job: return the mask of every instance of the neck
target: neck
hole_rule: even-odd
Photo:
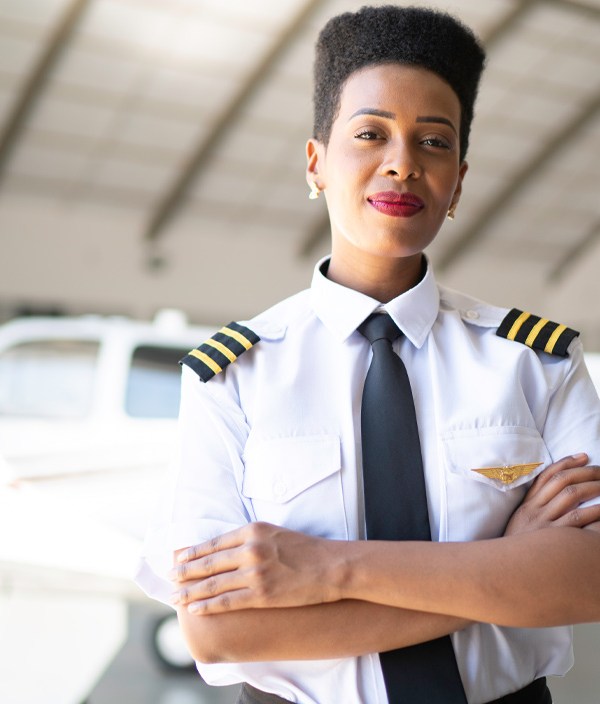
[[[412,288],[421,280],[423,273],[423,257],[422,253],[400,258],[365,257],[364,254],[356,260],[352,257],[348,258],[334,250],[329,265],[327,273],[327,278],[341,285],[358,291],[382,303],[386,303]]]

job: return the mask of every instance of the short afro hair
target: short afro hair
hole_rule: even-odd
[[[387,5],[375,7],[365,6],[355,13],[347,12],[331,18],[322,30],[317,41],[314,69],[314,120],[313,137],[325,144],[329,142],[332,125],[338,113],[343,86],[351,74],[365,67],[386,63],[396,63],[423,68],[433,72],[446,81],[455,92],[461,105],[460,158],[462,162],[467,152],[470,130],[479,81],[485,62],[485,52],[473,32],[454,17],[444,12],[421,7],[405,7]]]

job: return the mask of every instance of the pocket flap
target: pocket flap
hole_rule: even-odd
[[[552,461],[543,439],[535,429],[515,426],[452,431],[442,437],[446,459],[451,472],[506,492],[531,481]]]
[[[245,465],[242,494],[248,498],[284,503],[341,469],[340,439],[336,436],[323,435],[282,438],[250,442],[244,455]]]

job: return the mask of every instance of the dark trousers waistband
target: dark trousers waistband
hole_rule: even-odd
[[[546,684],[546,678],[541,678],[536,680],[524,688],[514,693],[506,695],[489,703],[490,704],[552,704],[552,700],[550,692]],[[245,683],[242,688],[236,704],[289,704],[289,700],[286,700],[274,694],[263,692]],[[334,704],[324,702],[321,704]]]
[[[538,679],[519,691],[505,696],[488,703],[490,704],[552,704],[552,699],[550,691],[547,686],[545,677]]]

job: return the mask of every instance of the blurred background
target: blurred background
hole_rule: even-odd
[[[328,224],[323,201],[309,201],[304,175],[304,145],[311,132],[312,47],[319,29],[330,16],[365,4],[356,0],[0,0],[0,701],[9,704],[101,704],[108,702],[179,704],[234,701],[235,690],[209,690],[189,668],[167,612],[144,599],[130,582],[144,525],[169,457],[178,400],[178,371],[174,361],[225,322],[247,318],[309,284],[314,262],[328,251]],[[489,52],[468,157],[470,167],[455,222],[447,222],[429,252],[440,282],[497,304],[529,310],[580,329],[587,352],[600,353],[600,69],[600,0],[420,0],[456,14],[481,36]],[[576,628],[576,668],[553,687],[557,704],[600,704],[600,625]]]

